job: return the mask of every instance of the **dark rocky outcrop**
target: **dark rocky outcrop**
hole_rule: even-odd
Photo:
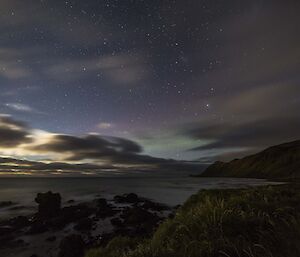
[[[49,218],[57,216],[59,214],[61,207],[61,197],[59,193],[53,193],[50,191],[46,193],[38,193],[36,199],[35,197],[35,201],[39,204],[38,207],[38,215],[41,217],[45,218]]]
[[[33,234],[42,233],[50,229],[55,230],[59,230],[63,228],[68,224],[74,222],[78,222],[77,225],[78,230],[88,229],[89,225],[83,222],[91,215],[96,212],[96,208],[94,208],[88,205],[83,203],[75,205],[68,206],[61,208],[61,198],[59,194],[55,194],[51,192],[45,193],[39,193],[36,198],[36,202],[38,202],[39,206],[38,213],[34,215],[30,228],[28,231],[29,234]]]
[[[123,225],[123,223],[121,219],[116,217],[117,218],[112,218],[110,221],[113,226],[118,227],[122,227]]]
[[[137,203],[141,200],[140,199],[137,195],[133,193],[128,193],[130,194],[118,195],[114,197],[114,201],[118,203]]]
[[[0,208],[3,208],[8,207],[13,205],[15,204],[11,201],[0,201]]]
[[[109,205],[106,199],[104,198],[98,198],[97,200],[96,198],[96,203],[98,208],[105,208],[109,206]]]
[[[43,233],[47,231],[50,234],[44,240],[49,244],[59,240],[60,233],[66,226],[72,224],[66,231],[66,235],[72,233],[71,226],[83,236],[84,240],[80,235],[74,234],[68,236],[61,240],[59,247],[59,253],[58,257],[78,257],[82,256],[84,249],[106,244],[113,238],[119,236],[133,237],[146,236],[150,236],[162,219],[157,213],[168,209],[167,206],[156,203],[132,193],[114,197],[117,202],[123,204],[115,205],[103,198],[98,198],[91,202],[83,203],[61,207],[61,194],[49,192],[45,193],[39,193],[35,199],[38,204],[38,212],[28,216],[20,216],[6,220],[0,222],[0,239],[1,243],[0,248],[24,246],[26,243],[17,239],[27,234],[31,235]],[[112,231],[102,234],[97,234],[91,233],[91,229],[97,231],[99,225],[98,220],[108,218],[113,226]]]
[[[114,216],[115,214],[119,212],[119,211],[114,208],[114,206],[113,206],[107,202],[107,200],[103,198],[100,198],[96,200],[97,208],[96,216],[99,218],[103,219]]]
[[[80,219],[74,227],[75,230],[82,231],[88,231],[92,229],[93,223],[92,219],[88,218],[82,218],[84,219]]]
[[[9,220],[9,225],[16,229],[24,228],[25,227],[29,225],[30,223],[29,219],[27,217],[23,216],[20,216],[13,218]]]

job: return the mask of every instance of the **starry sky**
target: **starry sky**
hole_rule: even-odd
[[[1,0],[0,5],[0,174],[99,174],[103,172],[119,172],[131,170],[147,170],[194,169],[199,164],[245,156],[271,145],[297,139],[300,135],[300,72],[300,1],[226,0],[90,0],[84,1],[40,0]]]

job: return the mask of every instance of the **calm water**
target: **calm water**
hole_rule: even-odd
[[[135,176],[125,177],[121,176],[119,177],[57,178],[0,178],[0,201],[12,201],[17,203],[17,206],[25,206],[26,208],[15,209],[5,208],[0,208],[0,217],[29,213],[34,211],[36,207],[34,200],[37,193],[48,191],[59,192],[62,196],[64,202],[71,199],[79,201],[91,200],[98,196],[104,197],[110,199],[115,195],[132,192],[136,193],[141,196],[149,198],[159,202],[171,205],[175,205],[183,203],[189,196],[201,189],[220,188],[232,188],[248,186],[261,185],[268,183],[264,180],[248,179],[214,178],[197,178],[185,176],[177,176],[173,177],[167,176]]]

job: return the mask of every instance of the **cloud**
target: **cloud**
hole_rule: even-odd
[[[12,48],[2,48],[4,47],[0,48],[0,54],[1,58],[0,63],[0,77],[3,77],[7,79],[11,79],[13,80],[27,78],[31,76],[32,72],[24,65],[23,60],[24,54],[21,50]]]
[[[300,117],[297,111],[299,107],[300,101],[298,94],[299,86],[297,81],[291,79],[277,82],[268,82],[262,84],[254,85],[249,88],[241,88],[234,91],[230,91],[230,94],[213,94],[206,99],[210,104],[210,110],[199,117],[198,121],[187,123],[179,133],[180,135],[189,136],[190,138],[200,140],[200,144],[190,149],[199,155],[199,158],[210,158],[211,160],[244,156],[255,152],[271,145],[279,144],[285,142],[299,139],[300,123]]]
[[[39,161],[31,161],[13,158],[7,158],[0,157],[0,175],[4,174],[9,175],[19,174],[28,175],[57,175],[62,174],[69,175],[92,174],[100,173],[105,171],[114,170],[114,167],[111,165],[100,165],[85,163],[77,164],[73,164],[62,162],[53,162],[47,163]]]
[[[14,110],[24,112],[33,112],[34,110],[34,109],[27,105],[19,103],[7,103],[4,105]]]
[[[28,105],[20,103],[8,103],[4,104],[5,108],[6,106],[7,108],[17,112],[29,113],[38,114],[46,114],[46,113],[35,109],[32,107]]]
[[[130,84],[131,85],[136,84],[147,76],[146,67],[141,54],[130,54],[120,53],[113,55],[103,55],[102,57],[76,58],[66,61],[64,59],[56,60],[56,62],[45,67],[43,72],[47,76],[52,79],[60,80],[65,81],[71,81],[76,80],[80,77],[91,76],[91,74],[102,76],[114,83],[124,85]]]
[[[15,0],[5,1],[0,2],[0,32],[3,38],[2,45],[10,47],[0,47],[0,76],[7,80],[32,79],[32,80],[41,79],[56,80],[62,82],[73,82],[81,78],[88,78],[100,76],[117,85],[136,84],[147,76],[144,54],[129,54],[126,49],[122,50],[119,46],[121,42],[131,41],[131,32],[121,33],[119,26],[119,21],[109,22],[101,15],[95,15],[95,10],[100,13],[102,8],[106,10],[106,5],[100,2],[85,12],[81,7],[78,11],[78,6],[69,2],[56,3],[40,1],[28,4]],[[33,47],[32,39],[36,37],[41,41]],[[80,53],[69,55],[69,51],[76,51],[80,49]],[[73,7],[74,15],[70,15],[68,10]],[[61,51],[54,48],[59,45],[63,45]],[[88,49],[97,49],[97,53],[90,51],[84,52]],[[22,31],[22,33],[14,33],[13,38],[11,34],[16,31]],[[52,16],[55,11],[60,15]],[[23,42],[21,48],[19,42]],[[134,49],[133,53],[139,51]],[[68,49],[67,53],[64,48]]]
[[[62,162],[51,162],[31,161],[13,158],[7,158],[0,157],[0,176],[24,175],[41,176],[74,176],[91,175],[95,176],[100,175],[106,175],[113,174],[114,172],[119,174],[120,172],[127,173],[139,171],[140,172],[144,171],[151,172],[159,171],[159,172],[182,171],[198,171],[204,167],[196,163],[183,162],[169,161],[160,162],[157,160],[155,166],[148,166],[150,165],[143,166],[125,165],[121,166],[110,164],[102,164],[80,163],[78,164]]]
[[[6,116],[0,115],[0,147],[9,147],[7,148],[15,147],[21,144],[30,142],[31,140],[29,136],[30,136],[27,125],[25,123],[17,121],[8,116]]]
[[[143,154],[143,147],[136,142],[125,138],[118,137],[104,136],[93,134],[82,136],[76,136],[64,134],[54,134],[44,131],[39,131],[31,128],[25,123],[15,120],[11,117],[6,115],[0,115],[0,154],[5,155],[0,158],[0,174],[5,175],[21,174],[26,175],[81,175],[85,174],[96,175],[112,172],[153,171],[165,172],[174,171],[193,171],[198,170],[203,167],[198,163],[178,161],[171,159],[158,158]]]
[[[95,159],[101,160],[114,159],[118,156],[133,155],[141,153],[142,149],[141,146],[134,142],[127,139],[115,137],[103,137],[95,135],[89,135],[82,137],[78,137],[67,135],[53,135],[49,141],[42,144],[31,147],[29,149],[39,152],[50,152],[61,153],[66,154],[66,160],[74,160]]]
[[[109,129],[113,127],[113,124],[108,122],[102,122],[98,124],[97,127],[101,129]]]
[[[277,119],[260,120],[244,123],[215,122],[210,124],[195,124],[188,129],[187,127],[184,134],[192,138],[205,140],[205,143],[189,150],[192,151],[199,151],[199,159],[202,156],[206,157],[211,157],[211,159],[222,158],[229,158],[241,156],[255,152],[269,146],[299,139],[300,119],[296,119],[288,117],[282,117]]]

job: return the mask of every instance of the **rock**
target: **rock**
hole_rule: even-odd
[[[4,226],[0,227],[0,237],[5,236],[5,237],[13,232],[15,230],[10,226]]]
[[[124,224],[134,226],[138,226],[142,224],[145,224],[156,225],[160,219],[157,215],[143,209],[139,207],[135,207],[131,208],[128,208],[123,211],[120,217],[124,219]]]
[[[15,235],[9,234],[8,234],[4,236],[0,236],[0,239],[1,243],[0,248],[9,248],[14,249],[21,246],[24,246],[24,240],[20,239],[17,239],[16,241]]]
[[[112,218],[114,219],[110,219],[112,220],[110,221],[113,226],[119,227],[123,226],[123,223],[121,219],[117,218]]]
[[[89,207],[88,205],[84,204],[77,204],[79,205],[67,206],[69,207],[64,207],[61,212],[61,215],[65,216],[66,218],[72,221],[76,221],[83,218],[90,216],[90,215],[97,210],[94,209]]]
[[[27,217],[23,216],[20,216],[13,218],[9,220],[9,224],[16,229],[19,229],[30,225],[30,222]]]
[[[88,218],[84,218],[78,221],[78,222],[74,227],[74,229],[81,231],[87,231],[92,229],[93,223],[92,219]]]
[[[50,242],[54,242],[56,240],[56,236],[51,236],[47,238],[46,241]]]
[[[59,249],[58,257],[82,257],[84,253],[84,250],[85,244],[81,236],[79,235],[74,234],[66,237],[60,242]]]
[[[168,206],[158,203],[153,202],[149,200],[145,200],[143,204],[140,206],[144,209],[149,210],[149,209],[155,211],[160,211],[169,210],[170,208]]]
[[[155,214],[148,211],[137,206],[132,207],[134,208],[128,208],[124,210],[120,216],[120,217],[124,219],[123,223],[122,221],[122,226],[118,226],[116,231],[115,232],[115,233],[123,235],[132,237],[149,236],[154,230],[157,226],[161,220],[161,218]]]
[[[98,209],[99,208],[104,208],[108,207],[108,204],[106,199],[104,198],[98,198],[100,199],[96,199]]]
[[[0,204],[0,208],[8,207],[14,204],[12,201],[1,201]]]
[[[140,200],[138,196],[137,195],[133,193],[128,193],[130,194],[125,194],[121,196],[119,195],[118,195],[114,197],[114,201],[118,203],[138,203]]]
[[[61,207],[61,197],[59,193],[53,193],[50,191],[46,193],[38,193],[36,199],[35,197],[35,201],[39,204],[38,209],[38,215],[43,218],[49,218],[57,216],[59,214]]]
[[[115,210],[113,206],[109,205],[108,206],[107,202],[105,206],[104,200],[100,205],[102,206],[100,208],[99,206],[96,213],[97,217],[98,217],[102,219],[106,219],[105,218],[114,216],[114,215],[120,211],[116,210]]]
[[[79,204],[77,205],[69,206],[62,208],[58,216],[50,220],[50,223],[53,228],[60,229],[64,227],[68,224],[72,222],[76,222],[81,219],[89,217],[90,215],[96,211],[96,209],[91,208],[85,204]]]
[[[31,225],[29,230],[28,233],[29,234],[38,234],[43,233],[47,231],[49,226],[48,225],[46,222],[38,221],[35,222]]]

